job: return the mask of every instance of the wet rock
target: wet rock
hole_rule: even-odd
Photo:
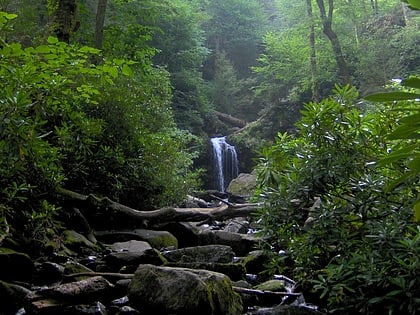
[[[90,241],[84,236],[80,234],[73,230],[67,230],[62,233],[63,243],[65,247],[77,253],[89,255],[95,253],[100,250],[99,246],[98,246]]]
[[[134,250],[126,251],[113,252],[103,258],[104,264],[100,267],[98,267],[98,271],[107,271],[116,272],[133,273],[137,268],[139,264],[151,264],[160,266],[167,262],[161,253],[155,249],[146,246],[142,251],[139,247],[139,251]]]
[[[258,238],[254,236],[245,234],[233,233],[218,230],[212,231],[206,230],[202,230],[198,235],[198,241],[199,245],[217,244],[230,246],[233,250],[238,256],[244,256],[248,253],[256,248],[259,242]]]
[[[176,267],[192,269],[200,269],[205,270],[212,271],[224,274],[234,281],[240,280],[245,278],[245,270],[244,266],[240,263],[207,263],[203,262],[193,263],[185,263],[179,262],[181,263],[169,263],[165,265],[171,267]]]
[[[246,199],[254,195],[257,185],[257,178],[256,174],[240,173],[237,178],[233,179],[229,184],[228,189],[227,187],[227,192],[235,196],[239,196]]]
[[[245,257],[243,262],[245,267],[247,271],[247,273],[254,274],[259,274],[264,271],[266,270],[266,268],[267,264],[271,261],[275,254],[271,252],[260,250],[256,250],[248,253],[249,254]]]
[[[285,282],[281,280],[269,280],[255,286],[254,285],[254,289],[259,290],[265,291],[282,292],[286,292],[286,289]]]
[[[135,309],[129,306],[123,306],[119,311],[117,314],[118,315],[140,315],[141,313]]]
[[[13,251],[7,249],[1,248],[0,251],[0,280],[9,281],[30,282],[32,279],[35,270],[35,266],[33,262],[30,257],[26,254]]]
[[[323,314],[319,312],[315,309],[310,307],[305,306],[293,305],[278,305],[278,306],[271,308],[262,308],[253,312],[246,313],[249,315],[319,315]]]
[[[153,248],[146,242],[142,241],[130,240],[131,241],[121,242],[117,242],[111,245],[111,249],[115,252],[142,252],[148,249],[149,249]]]
[[[25,296],[31,292],[29,289],[23,287],[18,285],[0,281],[0,314],[8,315],[9,314],[14,314],[23,306],[24,302]]]
[[[80,273],[89,273],[93,272],[93,270],[77,262],[73,261],[67,261],[64,267],[64,275],[68,275]],[[83,280],[89,278],[86,276],[79,276],[74,278],[73,279],[73,280],[78,281]]]
[[[63,308],[63,310],[62,314],[65,315],[107,315],[109,314],[106,307],[100,302],[97,301],[93,303],[88,305],[74,305]]]
[[[116,294],[114,290],[114,286],[103,277],[97,276],[84,280],[63,284],[33,292],[27,295],[25,299],[27,303],[25,307],[30,314],[61,314],[63,307],[75,304],[79,305],[83,303],[92,303],[98,301],[110,301]]]
[[[199,230],[194,223],[180,222],[170,222],[172,223],[167,223],[161,226],[160,228],[165,230],[171,233],[178,241],[178,248],[190,247],[198,245],[198,236]]]
[[[159,250],[163,248],[178,248],[178,240],[170,232],[166,231],[160,231],[141,229],[137,229],[133,230],[107,231],[98,231],[94,234],[102,241],[106,243],[115,242],[115,241],[122,242],[131,241],[129,240],[143,241],[148,243],[154,248]]]
[[[238,315],[242,313],[242,306],[240,297],[233,292],[231,283],[228,277],[219,273],[202,270],[195,270],[180,268],[157,267],[150,265],[140,265],[136,272],[129,286],[128,293],[130,303],[133,307],[142,311],[148,314],[207,315]]]
[[[170,262],[179,262],[184,263],[195,262],[218,263],[231,263],[235,255],[230,246],[222,245],[206,245],[204,246],[200,246],[183,248],[177,250],[167,251],[163,253],[164,257]]]
[[[223,230],[227,232],[238,233],[243,234],[247,234],[250,227],[250,225],[248,221],[244,219],[236,219],[234,220],[230,220]]]
[[[64,272],[64,268],[62,265],[52,262],[43,262],[37,267],[38,271],[37,273],[38,283],[42,285],[46,285],[55,283],[60,282],[63,278]]]
[[[159,250],[165,248],[178,248],[178,240],[170,233],[166,231],[158,231],[139,229],[135,229],[134,233],[139,236],[141,240],[148,242],[152,247]]]

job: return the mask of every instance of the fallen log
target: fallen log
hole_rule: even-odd
[[[217,111],[213,111],[216,115],[221,121],[231,125],[235,127],[243,128],[244,127],[247,125],[247,122],[243,120],[232,116],[228,114]]]
[[[246,217],[257,211],[262,205],[257,203],[237,204],[221,204],[220,206],[209,208],[185,208],[167,207],[150,211],[143,211],[134,209],[114,201],[106,197],[99,197],[92,194],[88,195],[81,194],[62,188],[58,188],[57,193],[68,203],[76,204],[80,209],[93,227],[108,228],[116,228],[121,227],[130,228],[151,228],[163,223],[176,222],[196,222],[220,220],[224,220],[237,217]]]

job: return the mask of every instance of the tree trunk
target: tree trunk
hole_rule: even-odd
[[[107,0],[98,0],[97,12],[96,16],[95,37],[95,47],[99,49],[102,49],[103,41],[103,33],[105,17],[107,5]]]
[[[175,222],[211,222],[215,220],[223,220],[231,218],[248,216],[255,212],[260,208],[261,204],[224,204],[220,206],[212,208],[180,208],[168,207],[150,211],[142,211],[134,209],[113,201],[106,197],[100,198],[93,195],[84,195],[61,188],[56,191],[63,198],[66,205],[72,204],[78,207],[93,228],[100,229],[139,228],[152,228],[162,223]]]
[[[52,18],[53,22],[53,30],[59,40],[68,43],[70,42],[70,38],[72,33],[76,31],[79,26],[77,19],[76,21],[77,1],[75,0],[58,0],[56,8]]]
[[[242,128],[246,126],[247,124],[245,121],[227,114],[219,112],[220,111],[214,111],[214,112],[220,120],[226,123],[236,127]]]
[[[334,54],[338,68],[340,77],[341,77],[342,83],[346,84],[350,84],[350,77],[346,62],[343,56],[341,46],[338,38],[335,32],[333,31],[332,26],[333,4],[333,0],[328,0],[328,13],[327,15],[324,0],[317,0],[317,2],[320,12],[323,27],[323,31],[329,40],[331,44]]]
[[[315,101],[319,101],[321,97],[320,96],[318,81],[317,62],[316,58],[315,35],[314,22],[313,15],[312,4],[311,0],[306,0],[307,12],[308,17],[310,25],[309,26],[309,34],[310,54],[311,76],[312,76],[311,80],[311,84],[312,98]]]

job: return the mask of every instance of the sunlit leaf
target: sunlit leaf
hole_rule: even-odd
[[[47,41],[49,44],[53,44],[58,43],[58,39],[55,37],[49,36],[47,40]]]
[[[390,92],[388,93],[380,93],[369,95],[365,97],[364,98],[369,101],[378,102],[403,101],[404,100],[413,100],[419,98],[420,98],[420,94],[416,93],[404,92]]]

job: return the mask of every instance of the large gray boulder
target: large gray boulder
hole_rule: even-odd
[[[252,173],[251,174],[245,173],[240,173],[237,178],[233,179],[229,184],[227,191],[230,194],[241,197],[248,198],[254,195],[257,185],[257,178],[256,174]]]
[[[134,308],[138,309],[147,314],[202,315],[237,315],[242,314],[242,302],[240,296],[233,292],[230,279],[226,276],[219,273],[203,270],[194,270],[182,268],[159,267],[151,265],[140,265],[136,271],[134,276],[128,288],[128,295],[130,303]]]

